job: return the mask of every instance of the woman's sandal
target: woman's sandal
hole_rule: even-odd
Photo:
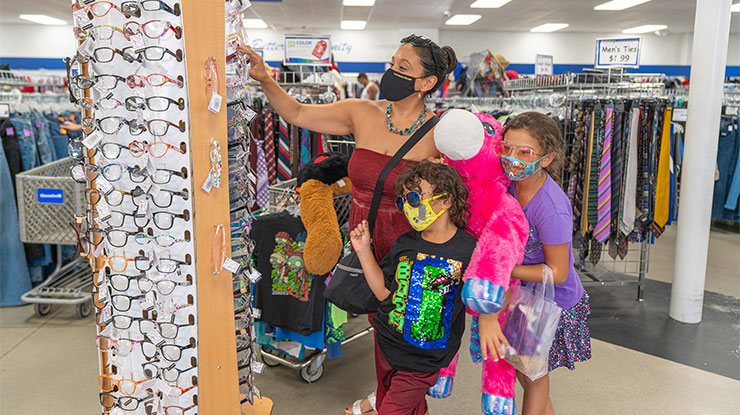
[[[366,398],[369,403],[371,408],[369,411],[363,412],[361,408],[361,404],[365,399],[356,400],[351,407],[345,408],[345,415],[361,415],[366,414],[373,411],[377,411],[376,406],[376,396],[374,391]]]

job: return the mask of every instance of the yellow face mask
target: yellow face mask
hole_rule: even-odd
[[[447,209],[443,209],[435,213],[430,204],[431,201],[438,199],[446,195],[446,193],[441,194],[422,200],[420,195],[417,191],[412,191],[403,196],[398,196],[396,202],[397,207],[399,211],[403,212],[414,230],[418,231],[422,231],[436,221]]]

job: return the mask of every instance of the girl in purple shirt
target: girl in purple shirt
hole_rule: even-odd
[[[563,162],[563,141],[558,127],[554,121],[546,115],[535,112],[526,112],[509,119],[505,126],[500,152],[503,167],[507,175],[513,182],[509,190],[520,203],[531,228],[523,263],[512,270],[512,277],[522,280],[523,285],[541,283],[544,265],[552,269],[555,286],[555,301],[563,309],[554,340],[549,353],[549,372],[563,365],[574,371],[574,363],[588,360],[591,356],[589,331],[586,317],[590,312],[589,299],[575,270],[572,243],[573,222],[571,205],[565,193],[551,176],[559,177]],[[549,374],[534,381],[517,372],[517,377],[524,390],[523,415],[555,414],[549,395]],[[479,322],[481,345],[494,359],[504,357],[499,344],[509,345],[499,326],[496,314],[481,315]]]

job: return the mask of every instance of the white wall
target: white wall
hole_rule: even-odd
[[[0,57],[60,58],[73,55],[75,51],[76,43],[71,26],[51,26],[24,24],[0,24]]]
[[[424,34],[444,45],[451,45],[461,57],[486,49],[502,54],[512,63],[533,63],[537,53],[553,55],[555,64],[588,64],[594,61],[595,38],[622,36],[618,34],[600,33],[554,33],[548,34],[501,32],[484,32],[405,28],[396,30],[375,30],[355,31],[327,30],[317,34],[331,34],[335,59],[341,62],[387,62],[397,48],[402,37],[410,33]],[[16,24],[1,24],[0,29],[0,57],[43,57],[48,58],[69,56],[74,54],[75,43],[70,26],[51,26]],[[642,65],[690,65],[692,36],[688,34],[676,34],[662,37],[649,34],[643,36]],[[269,30],[248,30],[250,38],[255,45],[264,47],[266,60],[283,60],[282,41],[284,32],[277,32]],[[740,66],[740,34],[733,34],[729,43],[727,65]]]

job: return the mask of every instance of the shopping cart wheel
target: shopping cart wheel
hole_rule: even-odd
[[[51,304],[37,303],[39,304],[35,304],[34,308],[36,315],[41,316],[45,316],[49,314],[51,312],[52,306]]]
[[[260,353],[262,362],[267,366],[270,367],[275,367],[281,364],[277,361],[270,358],[270,352],[268,352],[261,348]]]
[[[317,381],[323,374],[324,370],[324,366],[322,362],[318,364],[310,365],[300,369],[299,374],[300,376],[305,382],[310,383]]]
[[[76,310],[78,317],[83,318],[90,316],[92,308],[91,302],[87,301],[77,305]]]

